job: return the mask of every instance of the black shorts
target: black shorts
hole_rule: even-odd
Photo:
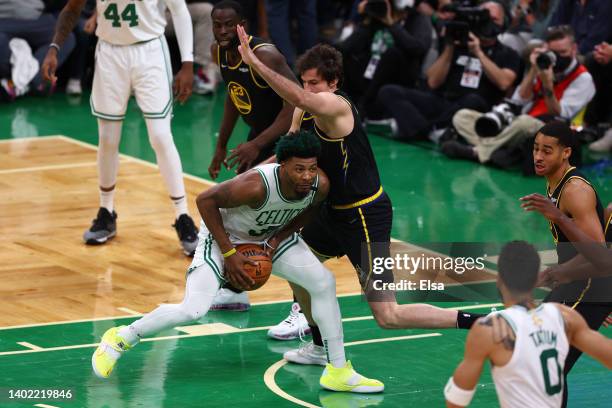
[[[390,198],[384,192],[379,198],[372,202],[355,208],[338,210],[333,208],[329,205],[323,205],[316,218],[303,228],[301,236],[315,254],[328,258],[347,255],[350,261],[355,268],[362,288],[370,300],[369,292],[375,280],[388,283],[393,281],[393,274],[391,270],[385,270],[381,273],[373,273],[373,258],[390,256],[390,239],[392,223],[392,208]]]

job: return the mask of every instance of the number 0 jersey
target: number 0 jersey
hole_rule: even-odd
[[[280,165],[275,163],[257,166],[253,169],[260,174],[266,188],[266,200],[259,208],[254,209],[246,205],[234,208],[224,208],[220,209],[225,230],[229,233],[232,243],[260,243],[273,236],[275,232],[294,218],[312,203],[318,186],[318,176],[313,184],[313,188],[304,199],[296,200],[289,200],[282,195],[279,175]],[[202,222],[201,234],[208,234],[206,227]]]
[[[164,34],[166,24],[165,11],[166,5],[163,0],[97,0],[97,24],[96,35],[104,41],[114,45],[129,45],[141,42],[145,42],[159,37]]]
[[[565,325],[561,312],[554,304],[544,303],[538,307],[528,311],[524,306],[515,305],[498,313],[505,319],[512,328],[516,337],[514,350],[510,361],[502,367],[492,366],[492,375],[500,403],[501,408],[522,408],[526,407],[551,408],[561,406],[563,396],[564,378],[563,374],[565,361],[569,348],[569,344],[565,331]]]

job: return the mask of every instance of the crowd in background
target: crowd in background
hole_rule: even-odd
[[[562,118],[582,130],[581,139],[592,151],[609,152],[612,148],[612,44],[612,0],[501,0],[485,1],[451,0],[239,0],[249,17],[249,32],[274,42],[292,67],[300,54],[321,40],[333,44],[343,53],[345,73],[342,88],[358,107],[362,119],[370,132],[381,132],[392,138],[407,141],[432,140],[447,157],[477,161],[501,167],[512,167],[530,159],[529,142],[537,129],[554,118]],[[79,23],[59,53],[60,79],[56,85],[41,81],[39,67],[52,40],[57,17],[66,0],[0,0],[0,101],[9,102],[26,95],[46,96],[60,86],[68,95],[78,95],[90,86],[93,67],[96,19],[95,0],[88,0]],[[219,71],[211,59],[210,48],[213,41],[211,11],[215,1],[187,0],[194,31],[195,93],[206,95],[217,91],[220,81]],[[166,33],[172,44],[174,30],[169,17]]]

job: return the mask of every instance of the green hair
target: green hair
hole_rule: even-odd
[[[281,137],[276,144],[275,151],[278,163],[282,162],[292,157],[306,158],[319,157],[321,150],[321,144],[317,136],[312,131],[300,130],[293,133],[289,133]]]

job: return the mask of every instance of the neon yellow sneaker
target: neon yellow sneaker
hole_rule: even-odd
[[[110,375],[117,361],[120,357],[122,353],[130,348],[126,341],[118,335],[118,331],[125,326],[109,328],[104,334],[99,345],[92,356],[92,367],[95,374],[101,378],[108,378]]]
[[[382,392],[384,389],[384,384],[378,380],[366,378],[359,374],[354,370],[350,361],[347,361],[344,367],[340,368],[336,368],[328,363],[326,366],[320,379],[320,385],[324,388],[333,391],[363,393],[371,393]]]

